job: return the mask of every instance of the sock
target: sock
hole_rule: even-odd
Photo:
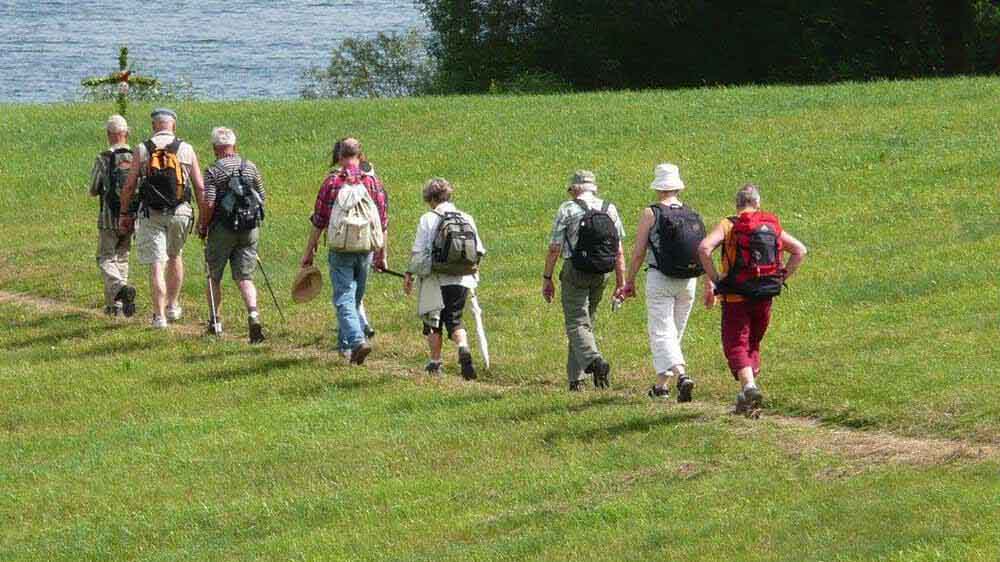
[[[259,319],[259,315],[258,310],[256,307],[249,307],[248,312],[250,320],[255,321],[255,322]]]
[[[743,386],[744,390],[753,388],[757,388],[756,384],[754,380],[752,380],[745,385]]]

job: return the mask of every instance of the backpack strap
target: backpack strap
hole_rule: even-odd
[[[601,210],[603,213],[607,214],[610,207],[610,202],[606,200],[603,203]]]
[[[590,211],[591,210],[589,206],[583,201],[580,199],[575,199],[573,200],[585,213]]]
[[[165,147],[165,150],[175,155],[179,150],[181,143],[183,142],[182,139],[175,137],[175,140]]]

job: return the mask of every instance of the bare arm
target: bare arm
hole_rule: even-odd
[[[615,270],[616,280],[616,292],[621,290],[624,286],[625,274],[625,261],[623,247],[621,243],[619,243],[616,256]]]
[[[634,286],[637,275],[645,260],[647,254],[649,241],[649,235],[655,218],[651,209],[647,208],[642,212],[638,226],[630,263],[628,269],[624,286],[630,290],[628,292],[634,295]]]
[[[791,257],[786,265],[786,279],[790,277],[794,274],[806,257],[807,249],[805,245],[787,232],[783,231],[781,237],[784,250],[789,253]]]
[[[304,254],[300,264],[303,266],[312,265],[319,239],[323,231],[322,229],[313,226],[312,230],[308,239]]]
[[[547,302],[551,303],[555,294],[554,284],[552,278],[556,264],[562,252],[562,245],[558,243],[551,243],[545,259],[545,265],[543,275],[543,282],[542,291],[543,297]]]
[[[205,189],[203,176],[197,154],[192,151],[193,155],[190,174],[192,183],[194,188],[194,192],[200,215],[204,217],[211,217],[208,213],[208,209],[205,203]]]
[[[699,260],[706,274],[708,282],[714,282],[719,276],[711,256],[714,251],[724,240],[725,234],[720,223],[702,241],[698,247],[698,252]]]

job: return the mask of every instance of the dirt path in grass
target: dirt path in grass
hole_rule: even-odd
[[[764,433],[777,429],[783,434],[779,442],[790,456],[798,457],[819,453],[833,454],[846,460],[845,466],[818,476],[833,478],[861,471],[868,466],[881,464],[932,465],[956,462],[1000,459],[1000,446],[961,440],[899,436],[885,431],[856,430],[823,424],[812,418],[788,416],[766,412],[760,420],[744,420],[742,416],[733,418],[734,431],[747,434]],[[404,368],[385,360],[374,359],[365,363],[384,373],[407,378],[419,384],[429,384],[463,390],[487,390],[498,393],[517,392],[521,387],[480,382],[467,382],[454,377],[428,378],[419,371]],[[100,311],[29,294],[0,291],[0,304],[14,304],[35,309],[43,313],[77,314],[103,318]],[[268,341],[267,348],[279,353],[296,357],[319,359],[343,364],[344,360],[334,352],[311,347],[299,347]],[[698,413],[706,420],[729,416],[729,407],[716,403],[696,402],[689,404],[671,406]],[[171,330],[195,337],[203,336],[203,327],[180,323]],[[633,389],[608,393],[629,400],[641,400],[642,396]],[[562,392],[562,385],[541,386],[544,392]],[[136,325],[142,325],[142,320],[135,318],[124,322]],[[228,334],[225,339],[242,340]]]

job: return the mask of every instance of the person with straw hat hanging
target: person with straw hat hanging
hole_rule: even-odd
[[[646,279],[647,327],[654,368],[658,379],[648,393],[651,398],[661,400],[669,398],[671,380],[676,376],[677,402],[691,402],[695,382],[688,372],[681,344],[686,325],[695,297],[697,278],[704,273],[698,257],[698,247],[705,235],[705,226],[699,214],[680,201],[679,194],[686,187],[675,164],[666,163],[656,166],[650,187],[657,193],[657,202],[641,212],[633,251],[624,286],[616,296],[620,299],[634,297],[636,277],[643,263],[649,267]],[[712,296],[711,288],[706,286],[706,294]]]

